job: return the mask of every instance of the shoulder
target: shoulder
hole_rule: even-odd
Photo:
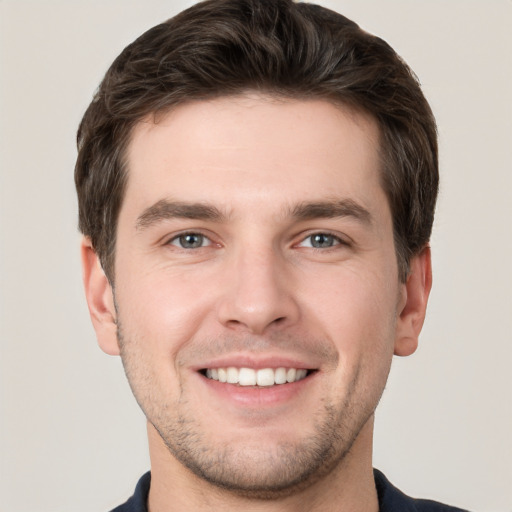
[[[142,476],[138,482],[134,493],[132,497],[128,499],[128,501],[112,510],[111,512],[147,512],[147,500],[149,492],[151,477],[150,472],[148,472]]]
[[[379,501],[379,506],[380,512],[469,512],[462,509],[450,506],[430,500],[418,499],[411,498],[392,485],[382,473],[375,469],[374,475]]]

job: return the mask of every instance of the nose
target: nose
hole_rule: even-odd
[[[293,273],[282,256],[270,246],[264,250],[252,250],[248,248],[239,251],[227,262],[224,278],[225,285],[221,293],[221,299],[218,305],[218,319],[227,328],[252,334],[263,334],[269,330],[293,325],[299,319],[299,308],[294,296],[294,288],[296,284],[293,277]]]

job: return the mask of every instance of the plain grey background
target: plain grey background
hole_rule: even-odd
[[[144,419],[128,389],[119,359],[105,356],[96,345],[83,294],[78,252],[77,211],[72,174],[76,155],[74,139],[77,125],[105,70],[118,53],[139,34],[194,2],[153,0],[0,0],[0,508],[10,512],[50,512],[108,510],[130,495],[139,476],[149,468]],[[433,238],[434,284],[427,320],[417,353],[410,358],[396,359],[376,420],[375,463],[397,485],[412,496],[431,497],[480,512],[512,511],[512,262],[512,98],[512,0],[345,0],[323,2],[387,40],[417,72],[439,122],[442,185]]]

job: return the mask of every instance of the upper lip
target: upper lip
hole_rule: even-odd
[[[214,358],[199,364],[194,365],[193,369],[198,371],[210,368],[227,368],[227,367],[260,369],[269,368],[278,368],[282,367],[286,368],[309,369],[309,370],[318,369],[318,363],[311,361],[307,361],[302,358],[296,358],[292,356],[286,356],[277,354],[273,355],[267,354],[263,355],[249,354],[231,354]]]

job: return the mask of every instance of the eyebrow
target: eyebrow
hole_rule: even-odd
[[[214,222],[223,222],[228,216],[213,205],[201,203],[191,203],[162,199],[144,210],[137,218],[136,225],[137,230],[143,230],[159,222],[176,218],[200,220],[206,220]],[[364,224],[372,224],[372,216],[368,210],[356,202],[350,199],[342,199],[342,200],[303,202],[296,205],[285,213],[285,217],[290,217],[300,220],[310,220],[318,218],[337,218],[350,217]]]
[[[292,212],[292,216],[300,220],[309,220],[317,218],[336,218],[351,217],[364,224],[372,224],[373,219],[371,213],[365,208],[353,200],[349,199],[314,202],[306,202],[300,203],[293,208]]]
[[[211,205],[199,203],[189,203],[162,199],[153,205],[145,209],[137,219],[136,224],[136,229],[141,230],[149,227],[152,225],[165,220],[176,218],[204,220],[219,222],[225,219],[225,215],[217,208]]]

